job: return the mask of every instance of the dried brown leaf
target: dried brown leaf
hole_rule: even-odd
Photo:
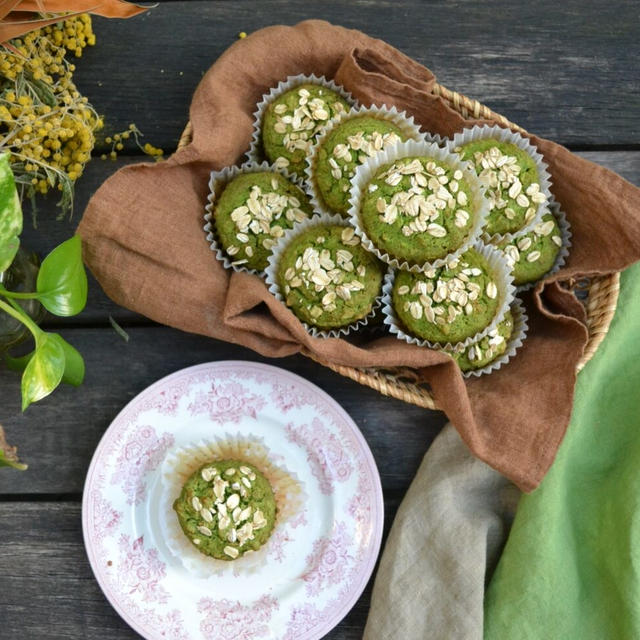
[[[120,0],[0,0],[0,43],[5,43],[12,39],[17,38],[29,32],[58,22],[63,19],[83,13],[90,13],[109,18],[128,18],[139,14],[156,5],[142,6]],[[32,13],[50,13],[63,14],[50,18],[44,18],[32,19]]]
[[[25,470],[28,466],[19,462],[17,454],[17,447],[12,447],[7,443],[3,427],[0,424],[0,467],[5,466],[10,466],[19,470]]]
[[[44,5],[44,12],[50,13],[73,12],[88,12],[105,17],[112,18],[127,18],[143,12],[152,7],[149,6],[143,6],[120,0],[22,0],[17,10],[21,11],[38,12],[43,12],[39,5]]]

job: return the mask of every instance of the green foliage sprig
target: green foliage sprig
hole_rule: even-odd
[[[72,316],[77,314],[85,307],[87,298],[87,279],[82,260],[82,248],[79,236],[74,236],[54,249],[43,261],[38,274],[35,292],[18,292],[10,291],[0,284],[0,310],[21,322],[31,333],[35,342],[35,350],[24,356],[15,358],[6,353],[3,358],[9,368],[23,372],[21,388],[23,412],[31,404],[40,400],[55,390],[61,382],[78,387],[84,380],[85,368],[83,359],[79,352],[58,334],[41,330],[18,303],[19,299],[36,299],[50,312],[58,316]],[[9,155],[5,154],[0,157],[0,273],[9,268],[19,248],[23,222],[23,216],[13,174],[9,164]]]

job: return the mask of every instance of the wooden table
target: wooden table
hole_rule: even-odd
[[[613,169],[636,184],[640,183],[640,12],[637,2],[578,0],[541,2],[380,0],[310,3],[304,0],[164,1],[148,14],[128,21],[94,20],[98,44],[77,62],[77,86],[106,118],[107,128],[114,133],[134,121],[146,134],[145,139],[169,151],[174,149],[186,120],[190,97],[202,74],[242,31],[250,32],[268,24],[291,23],[317,16],[381,37],[432,69],[443,84],[480,100],[531,131],[564,143],[581,155]],[[0,470],[0,638],[117,640],[137,637],[108,604],[93,577],[84,552],[80,518],[81,493],[89,461],[101,435],[124,404],[156,379],[191,364],[224,359],[265,360],[247,349],[161,327],[110,302],[92,280],[87,310],[76,319],[46,321],[83,352],[87,365],[86,383],[80,390],[65,388],[20,414],[19,376],[0,370],[0,420],[30,466],[26,473]],[[445,422],[444,416],[388,399],[338,376],[302,357],[290,357],[274,363],[310,379],[334,397],[358,423],[382,467],[387,529],[425,451]],[[115,162],[94,159],[78,184],[75,219],[56,223],[53,199],[42,203],[36,231],[27,224],[23,242],[44,253],[71,234],[91,193],[118,167],[141,159],[132,149]],[[370,598],[370,586],[350,614],[327,637],[336,640],[361,638]],[[109,325],[109,314],[125,327],[132,339],[126,344]]]

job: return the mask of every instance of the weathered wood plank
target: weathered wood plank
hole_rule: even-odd
[[[160,327],[130,329],[130,343],[125,343],[114,331],[105,329],[79,329],[63,331],[63,335],[80,350],[86,359],[87,373],[85,384],[79,389],[61,387],[53,395],[29,408],[25,414],[20,413],[19,376],[0,367],[0,387],[3,391],[0,406],[0,421],[5,427],[9,441],[18,446],[30,469],[23,473],[0,469],[0,494],[75,494],[81,492],[89,462],[104,431],[127,402],[154,381],[181,368],[203,362],[233,359],[267,362],[299,374],[320,386],[345,408],[363,432],[381,469],[384,490],[405,492],[428,446],[445,422],[443,413],[429,411],[388,398],[342,377],[302,356],[273,360],[262,358],[245,348]]]
[[[79,221],[89,199],[106,178],[122,166],[139,161],[139,157],[125,156],[114,162],[95,159],[87,166],[86,172],[76,186],[76,208],[74,217],[70,220],[56,221],[55,199],[49,198],[41,202],[38,217],[38,228],[34,229],[28,219],[23,236],[25,245],[43,255],[72,234]],[[55,326],[108,324],[108,316],[111,315],[118,321],[129,326],[147,322],[145,318],[116,305],[107,298],[97,283],[91,279],[87,309],[78,317],[66,319],[50,318],[47,322]],[[640,185],[640,151],[590,151],[577,154],[616,171],[636,185]]]
[[[81,529],[81,509],[78,503],[45,502],[41,503],[0,503],[0,568],[0,611],[2,615],[1,637],[29,640],[85,640],[95,638],[102,640],[121,640],[140,638],[118,615],[103,595],[94,577],[85,554]],[[357,640],[361,638],[369,607],[371,582],[352,610],[332,632],[324,637],[328,640]],[[386,531],[399,502],[394,498],[386,501],[388,513]]]
[[[222,1],[164,3],[144,15],[125,21],[95,19],[98,47],[85,52],[76,72],[77,84],[100,111],[113,131],[124,129],[133,119],[154,144],[173,149],[186,121],[191,94],[205,71],[243,30],[250,33],[268,24],[293,24],[305,19],[322,17],[340,25],[359,29],[385,40],[432,69],[444,85],[480,100],[531,131],[569,144],[640,144],[640,68],[637,64],[640,38],[639,9],[637,3],[623,1],[603,3],[599,1],[515,3],[505,0],[483,3],[461,0],[447,2],[414,0],[400,4],[392,0],[364,0],[349,2],[326,0],[321,6],[301,0]]]

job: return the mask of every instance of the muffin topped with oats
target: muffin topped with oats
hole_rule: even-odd
[[[514,233],[531,223],[535,218],[540,206],[547,201],[547,195],[541,190],[539,173],[535,160],[525,151],[512,143],[490,138],[485,138],[472,141],[454,149],[462,158],[472,164],[481,182],[485,188],[485,195],[489,204],[489,216],[484,230],[488,235]]]
[[[261,130],[261,136],[265,157],[277,167],[302,176],[306,165],[306,158],[321,128],[333,117],[348,110],[352,105],[337,92],[321,84],[306,83],[284,92],[267,105],[263,115]]]
[[[479,211],[474,211],[472,188],[463,171],[447,162],[424,156],[402,158],[379,167],[363,190],[358,215],[360,226],[373,244],[380,252],[407,264],[421,266],[443,258],[460,248],[470,237]]]
[[[530,232],[517,235],[510,241],[504,240],[495,245],[503,251],[508,264],[512,269],[515,285],[519,286],[534,282],[540,279],[553,268],[557,257],[563,244],[562,234],[555,216],[550,212],[543,216],[541,221],[535,225]]]
[[[237,460],[223,460],[204,464],[189,477],[173,507],[176,512],[182,530],[194,546],[203,554],[221,560],[233,560],[264,545],[272,533],[276,519],[276,503],[272,488],[262,473],[253,465]]]
[[[286,305],[304,322],[320,329],[328,329],[344,327],[364,318],[372,311],[376,299],[380,296],[384,270],[383,264],[372,254],[363,248],[352,227],[330,224],[319,224],[300,232],[282,249],[277,266],[276,281]]]
[[[489,364],[506,352],[511,337],[514,329],[514,320],[511,310],[508,310],[500,323],[485,336],[479,340],[474,342],[466,347],[463,347],[450,354],[456,361],[463,372],[481,369]]]
[[[299,222],[311,216],[313,212],[308,196],[298,187],[278,172],[262,171],[240,173],[228,182],[216,199],[214,211],[214,220],[216,232],[219,243],[235,266],[242,266],[259,271],[265,270],[273,247],[285,230],[291,228],[295,222]]]
[[[319,198],[328,210],[344,215],[348,213],[351,182],[357,167],[386,147],[407,139],[404,131],[390,119],[385,119],[380,115],[359,115],[335,124],[319,144],[314,158],[311,178]]]
[[[408,333],[432,343],[458,343],[479,333],[493,321],[499,310],[499,293],[497,280],[484,256],[472,248],[446,266],[415,273],[400,270],[396,271],[392,291],[392,304],[398,318]]]

